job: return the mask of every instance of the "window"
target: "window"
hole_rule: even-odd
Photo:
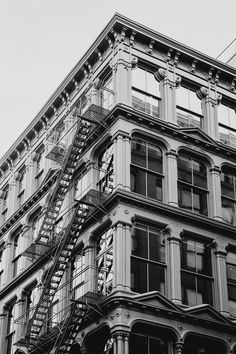
[[[113,283],[113,233],[112,229],[107,230],[107,231],[97,238],[96,243],[96,259],[97,281],[97,286],[98,292],[107,295],[112,291]]]
[[[37,237],[43,220],[42,218],[41,211],[41,207],[38,209],[30,216],[29,221],[29,226],[31,227],[31,231],[30,236],[32,241],[34,241]]]
[[[75,197],[73,197],[77,200],[80,200],[88,192],[91,187],[91,185],[88,185],[88,172],[85,170],[84,169],[76,178],[77,182],[75,186]]]
[[[140,334],[132,333],[130,344],[130,353],[133,354],[137,353],[156,354],[158,353],[163,354],[167,354],[168,352],[168,344],[166,340],[152,336]]]
[[[99,179],[98,184],[98,189],[100,192],[104,192],[108,194],[110,194],[112,191],[114,187],[114,175],[113,171],[114,149],[114,145],[111,145],[108,147],[99,155],[98,160],[99,177],[97,178]]]
[[[4,268],[3,263],[3,256],[4,248],[2,247],[0,247],[0,288],[1,290],[3,279],[2,279],[3,277]]]
[[[230,146],[236,148],[236,113],[235,109],[226,105],[222,104],[218,106],[218,116],[219,134],[219,138],[222,143]]]
[[[180,154],[178,158],[178,195],[179,207],[200,214],[208,216],[208,210],[207,201],[208,197],[207,182],[207,172],[206,168],[204,164],[190,157]]]
[[[229,168],[225,167],[222,168],[221,179],[221,191],[222,215],[223,219],[228,223],[235,225],[236,223],[236,172],[233,170]]]
[[[177,122],[179,126],[184,127],[197,127],[201,128],[202,124],[201,123],[202,117],[201,100],[197,98],[196,94],[197,93],[192,90],[188,88],[181,86],[176,90],[176,94],[177,116]]]
[[[114,97],[113,84],[112,75],[108,75],[103,81],[103,83],[102,87],[99,92],[99,96],[100,104],[103,108],[105,108],[109,110],[112,108],[113,104],[113,95]]]
[[[159,84],[154,77],[154,74],[146,69],[141,68],[137,68],[132,71],[132,106],[136,109],[142,111],[155,117],[160,117],[160,97]]]
[[[21,232],[21,227],[15,231],[12,236],[13,249],[12,252],[12,274],[13,278],[16,277],[19,271],[19,261],[21,254],[20,256],[19,247],[19,239]]]
[[[36,305],[35,301],[37,292],[37,286],[36,288],[37,283],[35,282],[32,284],[24,290],[25,300],[25,316],[26,314],[25,320],[26,324],[28,320],[33,316],[33,312],[32,308]]]
[[[236,253],[234,252],[228,252],[226,260],[227,280],[228,293],[229,311],[232,316],[236,317]]]
[[[6,333],[6,337],[7,349],[6,354],[11,354],[12,352],[13,343],[14,329],[14,309],[15,301],[10,302],[12,303],[7,304],[6,308],[7,310],[7,314]]]
[[[7,219],[8,206],[9,190],[9,185],[8,185],[4,187],[2,191],[3,192],[2,197],[2,223],[4,223]]]
[[[25,167],[19,172],[18,181],[18,193],[17,197],[18,201],[18,207],[20,207],[23,203],[25,199],[26,185],[26,169]]]
[[[137,223],[133,229],[132,240],[131,273],[131,287],[132,291],[140,293],[157,290],[163,293],[165,292],[165,242],[163,234],[161,233],[159,229]]]
[[[162,189],[163,174],[162,157],[162,152],[160,148],[148,142],[143,141],[139,139],[133,139],[131,146],[131,191],[135,192],[142,195],[161,201],[163,200]]]
[[[211,250],[209,244],[197,240],[184,238],[182,241],[181,250],[181,275],[182,295],[182,299],[183,303],[190,306],[194,306],[199,304],[206,303],[212,305],[212,281]]]
[[[85,256],[81,254],[77,254],[73,259],[71,265],[71,276],[72,282],[71,284],[73,292],[73,296],[75,300],[79,299],[83,294],[84,296],[85,276]]]
[[[44,164],[44,148],[42,148],[38,151],[37,155],[36,164],[36,177],[35,175],[36,183],[36,188],[39,188],[43,180]]]

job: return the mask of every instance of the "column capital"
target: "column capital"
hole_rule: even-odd
[[[211,104],[216,105],[220,104],[221,98],[222,100],[222,95],[218,93],[215,91],[209,89],[209,88],[202,86],[197,92],[197,97],[201,100],[206,100],[206,102],[210,102]]]
[[[180,340],[176,342],[175,345],[175,354],[182,354],[182,353],[184,346],[183,340]]]
[[[182,241],[181,237],[183,233],[183,226],[180,224],[170,224],[162,231],[163,233],[163,234],[167,235],[167,239],[170,240],[174,240],[180,242]]]
[[[215,165],[216,166],[214,166],[210,168],[210,172],[213,173],[220,175],[221,173],[221,168],[220,167]]]
[[[222,238],[223,239],[218,239],[217,241],[215,240],[212,241],[212,247],[216,250],[213,252],[217,255],[224,257],[226,257],[227,253],[228,242]]]
[[[120,130],[119,130],[113,135],[112,140],[114,143],[114,139],[115,140],[119,138],[129,138],[127,139],[131,140],[131,138],[130,134],[124,131]]]
[[[163,81],[164,84],[168,84],[173,87],[178,87],[181,83],[181,77],[173,72],[171,72],[162,68],[159,68],[154,74],[155,79],[159,82]]]
[[[166,151],[165,155],[166,153],[166,157],[170,157],[177,158],[178,156],[178,154],[176,150],[172,149],[168,151]]]

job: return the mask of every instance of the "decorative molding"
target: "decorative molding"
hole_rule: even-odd
[[[113,45],[114,46],[112,41],[110,37],[107,35],[106,34],[105,38],[108,42],[110,48],[113,49]]]
[[[99,59],[102,63],[103,60],[103,58],[102,54],[98,48],[95,50],[95,52],[98,56]]]
[[[180,52],[176,52],[174,59],[174,63],[173,61],[174,66],[177,66],[178,65],[179,57],[181,53]]]
[[[198,60],[196,59],[194,59],[191,66],[191,72],[194,73],[195,73],[196,69],[196,64],[197,66]]]
[[[154,51],[153,47],[155,43],[155,40],[151,39],[149,43],[149,45],[147,49],[146,48],[146,52],[152,55],[153,55]]]
[[[231,91],[235,92],[236,80],[235,76],[232,80],[231,86],[230,90],[231,88]]]
[[[78,81],[74,78],[73,77],[72,81],[75,87],[75,90],[78,91],[79,91],[79,85]]]
[[[136,31],[132,31],[130,37],[130,46],[133,47],[134,45],[134,40],[136,33]]]
[[[123,27],[122,29],[120,41],[122,41],[122,43],[125,39],[126,35],[127,27]]]
[[[167,53],[167,55],[166,59],[167,63],[169,63],[171,59],[172,54],[174,49],[170,47]]]
[[[207,78],[208,81],[211,81],[212,80],[213,72],[215,68],[214,67],[210,67]]]
[[[221,74],[221,70],[217,70],[215,77],[215,84],[218,84],[220,75]]]

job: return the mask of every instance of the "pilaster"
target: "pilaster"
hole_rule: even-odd
[[[126,332],[120,331],[118,331],[112,334],[113,342],[113,354],[129,354],[129,342],[130,334]]]
[[[7,315],[5,313],[1,313],[0,316],[0,353],[6,353],[6,342],[5,338],[6,334],[7,320]]]
[[[215,219],[221,221],[223,221],[222,216],[221,197],[221,182],[220,177],[221,171],[219,167],[217,166],[215,166],[210,169],[211,179],[211,189],[215,192],[211,194],[212,202],[212,206],[211,211],[212,209],[212,214],[211,216]]]
[[[95,250],[94,246],[91,243],[91,241],[87,241],[87,242],[84,247],[83,250],[85,257],[85,263],[86,267],[85,276],[86,281],[85,284],[85,290],[84,288],[85,293],[91,291],[95,291],[95,287],[96,271],[94,266]]]
[[[165,231],[167,235],[168,245],[168,273],[167,271],[168,277],[168,294],[170,299],[177,304],[182,304],[181,289],[181,257],[180,252],[181,234],[183,230],[181,225],[177,224],[169,224]]]
[[[177,125],[176,106],[176,102],[175,89],[180,85],[181,81],[181,77],[177,75],[176,75],[174,71],[166,70],[162,69],[164,68],[159,68],[157,72],[155,72],[154,76],[159,83],[160,81],[160,90],[162,99],[161,104],[161,118],[166,121],[175,125]]]
[[[217,299],[218,310],[222,315],[229,316],[228,297],[227,283],[226,262],[226,254],[227,256],[226,248],[227,244],[226,243],[223,239],[219,242],[215,242],[215,250],[214,255],[215,253],[216,275],[216,284],[215,291]]]
[[[26,170],[26,184],[27,188],[25,190],[25,200],[33,194],[36,189],[36,182],[35,178],[36,172],[35,163],[32,158],[32,155],[28,157],[25,164]]]
[[[118,188],[122,188],[126,190],[130,190],[130,169],[131,157],[130,136],[126,133],[122,131],[118,131],[113,138],[114,148],[114,184],[115,188],[120,187]]]
[[[9,182],[9,211],[8,216],[12,215],[14,213],[18,206],[17,205],[17,200],[18,188],[17,190],[18,185],[17,180],[16,182],[15,176],[12,176]]]
[[[197,95],[202,101],[203,119],[203,123],[202,127],[205,132],[214,139],[218,140],[219,136],[218,127],[217,106],[220,103],[222,96],[215,91],[209,88],[203,87],[201,87],[197,93]]]
[[[177,162],[177,158],[178,156],[176,151],[175,150],[171,150],[166,152],[167,164],[166,179],[167,177],[167,191],[166,189],[167,198],[166,202],[170,205],[177,207],[178,207],[178,195],[177,184],[176,182],[178,178]]]
[[[4,268],[2,283],[2,287],[3,287],[8,284],[9,280],[12,279],[12,249],[13,245],[12,242],[7,242],[5,246],[5,250],[3,256],[3,270]]]

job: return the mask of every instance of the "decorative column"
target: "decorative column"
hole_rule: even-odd
[[[6,342],[5,338],[6,334],[6,330],[7,324],[6,325],[7,315],[5,313],[1,313],[0,316],[0,353],[6,353]]]
[[[16,182],[15,176],[13,176],[10,178],[9,185],[9,211],[8,216],[12,215],[14,213],[18,206],[17,203],[18,185],[17,180]]]
[[[183,230],[181,225],[177,224],[171,224],[166,228],[165,232],[167,233],[168,247],[168,262],[167,266],[168,272],[167,271],[169,281],[168,282],[168,293],[171,300],[177,304],[182,304],[181,289],[181,265],[180,248],[181,238],[180,236]]]
[[[126,332],[122,331],[118,331],[112,334],[113,342],[113,354],[129,354],[129,340],[130,334]]]
[[[227,254],[226,249],[227,243],[222,239],[220,243],[219,242],[215,242],[215,250],[214,255],[215,253],[216,267],[216,283],[215,292],[217,296],[218,308],[219,312],[225,316],[229,316],[228,297],[227,283],[226,262],[226,256]]]
[[[18,254],[20,254],[26,250],[29,246],[31,242],[27,235],[26,230],[29,228],[25,225],[23,225],[21,232],[21,233],[18,244]],[[19,273],[25,270],[31,263],[31,261],[26,257],[21,255],[18,262],[18,269]]]
[[[175,343],[175,354],[182,354],[184,348],[184,344],[182,340],[178,341]]]
[[[9,240],[5,245],[5,250],[3,256],[3,272],[2,287],[9,283],[9,280],[12,279],[13,274],[12,273],[12,249],[13,245],[11,241],[10,243]]]
[[[122,131],[118,131],[114,136],[113,138],[114,148],[114,187],[116,188],[118,187],[123,189],[130,190],[130,170],[131,156],[130,137],[127,133]]]
[[[170,205],[177,207],[178,207],[178,196],[177,181],[178,177],[177,162],[177,158],[178,156],[175,150],[171,150],[166,152],[167,164],[167,172],[166,176],[167,180],[167,198],[166,202]]]
[[[222,216],[221,197],[221,182],[220,177],[221,171],[219,167],[217,166],[215,166],[210,169],[211,176],[211,180],[212,188],[213,193],[211,193],[212,203],[212,208],[211,208],[213,215],[210,215],[215,219],[221,221],[222,221]]]
[[[118,222],[114,227],[113,231],[114,235],[113,241],[114,247],[114,282],[113,287],[118,290],[130,291],[131,282],[130,275],[130,268],[131,246],[131,228],[130,224],[126,224],[123,222]]]
[[[27,187],[25,191],[25,200],[33,194],[36,189],[36,179],[35,181],[36,170],[35,166],[36,164],[34,160],[32,158],[33,155],[32,155],[28,157],[25,164],[26,170],[26,185]]]
[[[163,68],[159,68],[155,73],[154,76],[159,83],[160,81],[160,88],[162,100],[161,105],[161,117],[166,121],[173,124],[177,125],[176,106],[176,104],[175,89],[180,85],[181,81],[181,77],[175,74],[175,72],[168,70],[164,70]]]
[[[218,94],[215,90],[211,90],[210,88],[202,87],[197,91],[197,95],[202,101],[203,119],[203,130],[213,139],[219,140],[217,139],[219,138],[218,127],[217,106],[220,102],[222,98],[222,95]]]
[[[83,249],[83,250],[85,257],[85,269],[86,267],[85,275],[85,279],[87,280],[85,283],[85,290],[84,288],[85,293],[91,291],[95,291],[95,285],[96,271],[94,265],[94,261],[95,257],[94,253],[95,249],[90,240],[88,241],[87,241]]]

